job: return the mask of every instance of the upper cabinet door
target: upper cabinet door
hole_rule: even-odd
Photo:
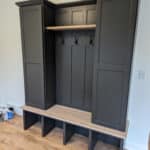
[[[93,102],[93,122],[107,126],[113,128],[121,130],[125,130],[126,124],[126,117],[128,100],[128,96],[131,66],[133,49],[134,33],[136,16],[137,0],[97,0],[98,5],[97,6],[97,18],[96,41],[95,60],[94,67]]]
[[[21,12],[22,25],[23,39],[24,59],[25,63],[42,63],[43,59],[43,49],[42,32],[42,10],[41,5],[37,5],[35,6],[31,6],[23,7],[21,8],[22,14]]]

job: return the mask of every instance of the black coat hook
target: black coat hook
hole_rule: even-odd
[[[77,46],[78,42],[78,39],[75,35],[75,43]]]
[[[90,36],[90,40],[89,44],[92,45],[94,45],[94,42],[92,36]]]

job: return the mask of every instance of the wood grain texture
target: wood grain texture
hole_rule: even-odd
[[[47,30],[59,31],[66,30],[85,30],[89,29],[87,30],[91,29],[95,29],[96,27],[96,25],[94,24],[90,24],[92,25],[78,25],[64,26],[54,26],[46,27]]]
[[[45,116],[50,118],[59,120],[68,123],[82,127],[105,134],[113,136],[121,139],[125,139],[127,135],[127,132],[123,132],[118,130],[116,130],[99,125],[93,124],[91,121],[92,116],[90,112],[82,111],[81,110],[72,108],[59,105],[54,105],[54,106],[47,110],[43,110],[36,108],[28,106],[23,106],[23,110],[24,110],[37,114]]]
[[[58,128],[56,128],[45,137],[41,137],[40,132],[40,125],[38,124],[35,125],[28,130],[26,131],[24,131],[22,125],[23,127],[22,118],[18,116],[14,119],[6,122],[0,123],[0,134],[1,132],[0,141],[0,150],[34,150],[32,149],[39,150],[87,150],[88,148],[88,140],[86,137],[75,134],[71,139],[69,143],[65,146],[63,144],[62,138],[63,134],[62,130]],[[95,150],[116,150],[118,149],[110,145],[107,145],[101,142],[98,142],[96,146]]]

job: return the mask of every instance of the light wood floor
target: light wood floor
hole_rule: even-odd
[[[29,130],[25,131],[23,130],[22,123],[22,118],[17,116],[16,118],[10,121],[0,123],[0,150],[87,150],[88,148],[88,140],[86,137],[79,135],[75,134],[67,145],[65,147],[62,143],[62,138],[63,134],[61,129],[57,128],[56,128],[45,137],[41,137],[41,132],[40,128],[38,124],[30,128]],[[107,145],[103,143],[99,142],[98,142],[96,146],[95,150],[117,150],[117,149],[110,145]]]

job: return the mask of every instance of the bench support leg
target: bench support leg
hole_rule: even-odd
[[[38,122],[39,118],[39,116],[30,112],[24,110],[23,113],[23,120],[24,130],[26,130],[31,127],[31,126],[37,122]]]
[[[46,136],[55,126],[55,121],[52,119],[42,116],[41,118],[42,130],[42,137]]]
[[[67,143],[71,138],[74,133],[74,130],[72,125],[65,123],[63,123],[63,144],[66,145]]]
[[[122,138],[120,141],[120,150],[124,150],[124,140]]]
[[[89,143],[88,150],[94,150],[95,146],[97,142],[96,136],[92,130],[89,130]]]

